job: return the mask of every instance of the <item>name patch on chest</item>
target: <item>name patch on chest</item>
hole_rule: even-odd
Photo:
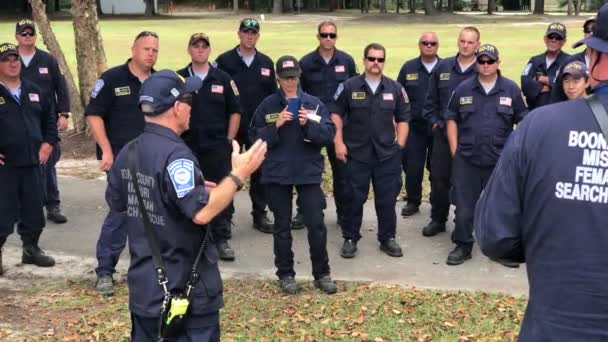
[[[190,160],[186,159],[177,159],[169,164],[167,168],[171,180],[175,190],[178,198],[184,198],[188,193],[194,189],[195,185],[194,163]]]
[[[464,97],[460,97],[459,100],[460,105],[464,105],[473,104],[473,97],[471,96],[468,96]]]
[[[440,81],[446,81],[450,79],[450,75],[452,74],[448,73],[441,73],[440,76]]]
[[[115,96],[126,96],[131,94],[129,86],[126,86],[122,87],[118,87],[114,89],[115,93]]]
[[[280,113],[270,113],[272,114],[267,114],[265,115],[265,119],[266,123],[274,123],[278,120],[279,114]]]
[[[40,102],[39,94],[35,93],[30,93],[28,94],[30,102]]]
[[[39,73],[42,74],[48,74],[48,68],[44,67],[40,67],[42,68],[39,68]]]
[[[223,94],[224,92],[224,87],[220,85],[212,85],[211,88],[211,92],[217,94]]]
[[[336,65],[335,68],[335,72],[338,73],[344,73],[345,71],[345,66],[343,65]]]
[[[352,92],[351,97],[354,100],[364,100],[366,97],[366,93],[364,92]]]
[[[416,73],[412,73],[414,74],[406,74],[406,81],[413,81],[418,80],[418,74]]]

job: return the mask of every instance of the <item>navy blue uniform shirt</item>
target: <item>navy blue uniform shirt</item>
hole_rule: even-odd
[[[192,222],[193,216],[208,203],[209,194],[204,187],[204,180],[196,158],[180,137],[168,128],[152,123],[147,123],[142,134],[135,140],[137,148],[136,169],[138,182],[144,203],[159,238],[159,247],[167,275],[169,291],[183,291],[204,236],[204,227],[196,225]],[[125,224],[128,229],[129,250],[131,255],[128,276],[130,310],[133,314],[144,317],[159,317],[164,294],[158,283],[156,273],[137,200],[128,164],[128,149],[124,148],[118,155],[108,175],[108,185],[106,193],[107,202],[112,211],[125,212],[127,216]],[[222,283],[217,263],[217,252],[213,244],[209,242],[199,266],[200,278],[196,286],[190,306],[191,314],[202,315],[216,312],[223,306],[222,291]]]
[[[229,74],[236,84],[241,95],[240,97],[242,109],[242,113],[240,126],[240,134],[247,134],[253,114],[260,103],[268,96],[276,92],[277,85],[273,62],[270,57],[256,50],[254,58],[250,66],[247,65],[239,53],[238,46],[220,55],[215,62],[218,68]]]
[[[364,74],[349,79],[343,83],[343,87],[339,87],[335,95],[336,100],[330,111],[346,119],[343,128],[343,138],[348,150],[349,157],[364,162],[383,161],[400,152],[400,148],[396,140],[395,123],[408,122],[410,118],[410,109],[408,96],[401,85],[388,77],[383,76],[377,89],[374,94],[366,82]]]
[[[529,60],[522,73],[521,78],[521,88],[529,108],[533,109],[550,103],[551,99],[551,91],[544,93],[539,93],[543,87],[543,84],[537,81],[537,78],[541,76],[547,76],[549,80],[552,89],[555,85],[555,79],[558,72],[565,64],[570,55],[564,52],[560,52],[558,56],[551,65],[547,69],[546,58],[546,53],[534,56]]]
[[[144,125],[144,116],[139,107],[139,92],[142,82],[134,75],[130,71],[128,65],[129,60],[125,64],[114,67],[105,71],[97,81],[91,95],[90,101],[85,110],[85,116],[94,115],[99,116],[103,119],[107,136],[115,154],[128,142],[136,137],[142,132]],[[97,152],[99,160],[101,157],[101,152],[98,146]]]
[[[66,81],[60,69],[57,61],[52,55],[45,51],[36,48],[34,56],[27,67],[21,61],[21,76],[35,84],[40,88],[44,97],[48,99],[53,113],[70,112],[70,101]]]
[[[411,119],[409,122],[410,127],[425,129],[430,126],[428,121],[422,115],[424,103],[428,92],[430,82],[431,72],[437,68],[442,58],[437,57],[437,63],[430,73],[422,62],[419,56],[404,63],[398,75],[397,80],[405,89],[410,101],[411,109]]]
[[[455,88],[463,81],[477,74],[475,62],[464,71],[462,71],[457,60],[457,56],[441,60],[435,68],[430,77],[428,92],[424,104],[422,115],[431,125],[437,124],[440,128],[444,129],[444,114],[447,108],[448,103]]]
[[[583,98],[546,106],[531,111],[509,138],[492,176],[478,202],[475,215],[475,234],[483,253],[489,256],[526,262],[530,289],[528,305],[519,336],[519,341],[608,341],[608,264],[606,257],[608,242],[608,207],[608,146],[588,105]],[[608,95],[600,95],[601,102],[607,107]]]
[[[322,58],[317,49],[304,56],[300,61],[300,67],[302,71],[300,78],[300,85],[303,91],[313,96],[317,97],[326,105],[330,105],[334,100],[334,95],[339,85],[349,78],[357,75],[356,65],[352,57],[343,51],[336,49],[328,63]]]
[[[302,127],[297,118],[298,113],[291,113],[297,116],[292,120],[284,123],[279,129],[275,126],[280,112],[287,106],[287,100],[283,91],[279,89],[276,93],[268,97],[263,101],[255,112],[250,131],[250,141],[261,139],[267,142],[268,148],[266,158],[262,166],[261,182],[288,185],[320,184],[322,173],[324,169],[324,159],[321,153],[321,147],[332,144],[335,133],[335,127],[324,104],[317,98],[298,90],[298,96],[301,102],[301,106],[309,112],[307,123]]]
[[[478,166],[491,166],[495,165],[507,139],[513,130],[513,126],[522,120],[528,111],[518,86],[512,81],[499,75],[493,89],[487,94],[476,76],[462,82],[456,89],[449,103],[445,114],[446,120],[455,120],[458,128],[458,153],[471,163]]]
[[[42,93],[39,87],[29,81],[21,78],[21,95],[18,103],[5,86],[0,85],[0,154],[4,155],[5,166],[22,167],[39,165],[39,150],[42,143],[56,144],[58,137],[56,115],[52,113],[49,101]]]
[[[185,135],[187,144],[193,149],[211,149],[219,145],[223,145],[227,144],[227,136],[230,117],[233,113],[241,114],[241,107],[239,101],[239,92],[235,83],[228,74],[210,65],[207,75],[203,81],[203,85],[193,96],[192,107],[189,130]],[[191,64],[185,68],[176,72],[183,77],[195,76],[191,69]]]
[[[563,81],[561,78],[564,67],[569,63],[575,61],[579,61],[583,63],[587,63],[585,56],[586,56],[585,50],[581,52],[573,55],[572,55],[567,59],[565,60],[556,74],[553,88],[551,89],[550,102],[555,103],[568,100],[568,98],[565,93],[563,87]]]

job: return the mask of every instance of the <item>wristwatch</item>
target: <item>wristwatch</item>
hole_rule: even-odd
[[[237,187],[237,191],[241,190],[241,189],[243,186],[243,181],[237,176],[232,173],[229,173],[228,177],[234,182]]]

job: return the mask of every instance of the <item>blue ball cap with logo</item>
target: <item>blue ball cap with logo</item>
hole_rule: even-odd
[[[164,69],[154,73],[144,81],[141,87],[139,95],[139,106],[143,113],[148,116],[155,116],[163,113],[173,106],[175,102],[181,99],[186,95],[197,91],[202,85],[202,80],[197,77],[192,77],[184,78],[173,71],[168,69]]]
[[[608,53],[608,3],[605,3],[598,12],[596,19],[595,27],[592,35],[577,42],[572,46],[575,48],[584,44],[588,47],[603,53]]]

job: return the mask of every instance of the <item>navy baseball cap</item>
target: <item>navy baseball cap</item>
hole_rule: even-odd
[[[596,22],[593,34],[592,35],[577,42],[573,45],[573,49],[584,44],[588,47],[603,53],[608,53],[608,3],[605,3],[600,9],[596,17]]]
[[[478,58],[482,56],[486,56],[490,58],[492,60],[497,61],[499,58],[499,52],[497,48],[493,45],[489,44],[483,44],[477,49],[476,53],[476,57]]]
[[[192,77],[184,78],[173,71],[168,69],[164,69],[154,73],[144,81],[141,87],[139,95],[139,106],[143,113],[148,116],[155,116],[163,113],[173,106],[175,102],[181,99],[186,95],[197,91],[202,85],[202,80],[197,77]]]
[[[282,56],[277,60],[276,65],[276,72],[279,77],[280,78],[284,79],[288,77],[300,77],[301,71],[298,61],[295,57],[291,56]]]
[[[18,49],[17,51],[17,46],[11,43],[3,43],[1,44],[0,45],[0,60],[4,59],[6,56],[13,55],[19,56]]]
[[[16,34],[22,33],[25,29],[30,28],[34,34],[35,33],[36,33],[35,23],[32,20],[28,19],[24,19],[19,21],[16,23]]]
[[[588,68],[585,63],[584,63],[580,61],[574,61],[569,63],[567,63],[562,72],[562,78],[563,78],[567,75],[569,75],[577,79],[582,78],[588,78],[589,74]]]

